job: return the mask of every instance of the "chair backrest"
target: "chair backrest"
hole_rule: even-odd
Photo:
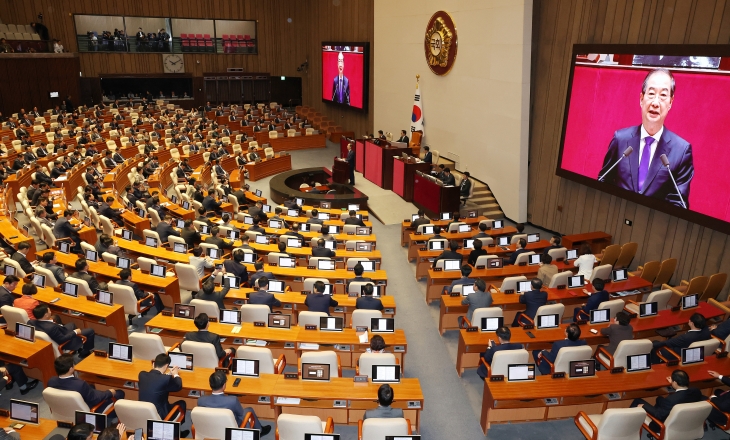
[[[302,353],[301,358],[301,363],[330,364],[330,377],[339,377],[339,355],[334,351],[310,351]]]
[[[84,241],[80,242],[80,245],[83,251],[96,251],[95,247],[91,244],[87,242],[82,242]]]
[[[424,232],[424,228],[428,226],[435,226],[434,224],[430,223],[429,224],[425,224],[421,225],[418,226],[416,232],[422,233]]]
[[[192,423],[195,428],[195,439],[202,439],[211,438],[225,439],[225,431],[227,427],[237,428],[236,420],[232,410],[225,408],[212,408],[197,406],[191,410]]]
[[[508,365],[513,364],[523,364],[529,362],[529,353],[524,349],[520,349],[516,350],[503,350],[495,352],[494,356],[490,365],[491,369],[491,375],[502,375],[507,377],[508,371]]]
[[[321,278],[305,278],[303,281],[303,290],[313,292],[313,287],[315,282],[320,281],[321,281],[326,284],[328,284],[331,282],[327,279]],[[314,265],[316,266],[316,259]]]
[[[698,276],[691,279],[686,289],[683,293],[685,295],[701,294],[705,289],[709,281],[709,277],[703,276]]]
[[[567,249],[563,247],[561,248],[551,249],[548,251],[548,255],[550,255],[554,261],[561,258],[565,260],[567,253]]]
[[[163,244],[158,233],[155,231],[148,229],[144,229],[143,232],[143,236],[146,237],[156,238],[158,245],[159,248]],[[149,210],[150,213],[155,210]]]
[[[260,304],[245,304],[240,307],[241,315],[241,322],[268,322],[268,316],[271,311],[268,305]]]
[[[653,283],[656,277],[659,272],[661,265],[660,261],[649,261],[644,264],[640,276],[643,279],[649,282]]]
[[[11,266],[15,268],[15,273],[19,278],[23,278],[27,275],[26,274],[22,269],[19,263],[11,258],[4,258],[3,260],[4,266]]]
[[[142,429],[146,431],[147,424],[147,420],[160,420],[160,417],[153,403],[135,400],[121,399],[115,402],[115,411],[121,423],[124,423],[129,430]]]
[[[15,332],[16,324],[19,322],[26,325],[29,319],[27,312],[23,309],[10,306],[6,305],[1,307],[0,308],[0,312],[5,320],[7,324],[7,328]]]
[[[607,265],[602,265],[594,267],[591,275],[589,281],[592,281],[597,278],[605,280],[611,278],[611,273],[613,269],[613,266],[606,264]]]
[[[316,416],[300,415],[295,414],[281,413],[277,419],[277,436],[278,440],[302,440],[305,433],[323,433],[323,428],[322,423],[320,418]]]
[[[354,281],[349,283],[348,290],[348,294],[351,293],[356,293],[359,295],[361,292],[362,286],[369,284],[374,285],[374,282],[366,282]]]
[[[570,362],[573,361],[591,359],[592,355],[592,350],[590,346],[580,346],[576,347],[564,347],[560,349],[554,363],[554,372],[569,372]]]
[[[352,257],[347,260],[346,267],[348,269],[354,268],[357,264],[363,261],[369,261],[369,259],[368,258],[360,257]]]
[[[711,356],[720,346],[720,340],[715,338],[711,338],[707,340],[693,342],[689,347],[690,348],[700,347],[704,347],[704,356],[707,357]]]
[[[715,299],[723,288],[727,280],[727,273],[718,273],[710,276],[706,287],[700,297],[700,301],[706,301],[711,298]]]
[[[628,268],[633,260],[638,248],[638,243],[634,242],[629,242],[621,246],[621,251],[617,260],[615,264],[614,263],[614,268],[620,269],[621,268]]]
[[[351,324],[352,328],[363,327],[367,327],[369,331],[371,328],[371,318],[382,318],[382,312],[378,310],[357,309],[353,311],[351,318]]]
[[[624,340],[619,343],[613,355],[614,361],[613,363],[614,367],[627,367],[627,356],[629,356],[650,353],[652,349],[652,341],[647,339],[641,339],[637,340]]]
[[[598,432],[597,440],[640,440],[640,431],[646,417],[646,413],[642,408],[636,408],[610,408],[603,412],[601,419],[596,427]]]
[[[288,255],[284,253],[276,252],[270,252],[267,256],[267,263],[272,264],[272,263],[277,264],[279,263],[279,258],[282,257],[287,257]]]
[[[553,275],[548,285],[549,288],[554,288],[561,285],[567,285],[569,277],[574,275],[571,271],[563,271],[565,272],[560,272]]]
[[[213,369],[219,366],[216,350],[212,343],[188,341],[186,340],[181,343],[180,350],[186,353],[190,353],[194,355],[195,363],[195,367],[208,368]]]
[[[673,294],[671,290],[667,289],[662,289],[664,290],[660,290],[652,292],[647,296],[646,302],[657,302],[657,306],[658,310],[663,310],[667,308],[669,300],[671,299]]]
[[[45,276],[45,283],[46,287],[56,287],[60,284],[55,277],[51,271],[39,265],[35,266],[35,272]]]
[[[103,260],[111,265],[116,266],[118,258],[117,255],[109,253],[110,252],[102,252],[101,256]]]
[[[193,292],[196,292],[200,290],[200,280],[196,270],[192,265],[183,263],[175,263],[175,272],[178,278],[180,284],[180,288]]]
[[[481,318],[492,317],[503,317],[503,312],[502,308],[498,307],[482,307],[474,310],[471,321],[472,326],[481,327]]]
[[[101,215],[99,217],[102,230],[103,233],[111,236],[112,238],[114,235],[114,226],[111,222],[111,221],[108,217]]]
[[[561,318],[564,313],[565,305],[561,303],[555,304],[547,304],[539,307],[536,313],[535,319],[535,323],[538,324],[538,317],[544,315],[549,315],[558,314]]]
[[[372,373],[372,365],[397,365],[396,359],[394,353],[363,353],[359,358],[358,362],[359,370],[359,374],[370,377]]]
[[[269,348],[261,347],[242,346],[237,347],[235,358],[239,358],[259,361],[259,374],[275,374],[275,366],[272,352]]]
[[[112,283],[108,283],[108,289],[113,295],[113,300],[115,304],[123,305],[124,309],[124,313],[128,315],[137,315],[139,311],[138,301],[134,293],[134,289],[129,286]]]
[[[448,227],[448,232],[450,233],[454,232],[458,232],[459,226],[465,224],[464,222],[452,222]]]
[[[307,325],[316,325],[319,327],[321,317],[328,317],[327,313],[321,312],[301,311],[298,315],[298,326],[303,327]]]
[[[480,266],[485,266],[488,264],[488,260],[500,257],[496,255],[480,255],[475,262],[475,267]]]
[[[618,299],[601,302],[598,307],[598,309],[609,309],[610,319],[614,318],[618,312],[624,309],[625,303],[623,299],[620,298]]]
[[[144,257],[138,257],[137,259],[137,263],[139,267],[140,270],[150,271],[151,269],[151,265],[153,264],[157,264],[155,260],[150,258]]]
[[[672,440],[696,439],[704,437],[704,423],[712,410],[712,406],[706,401],[680,404],[674,406],[664,423],[665,429],[664,440]]]
[[[383,439],[387,436],[392,436],[409,435],[409,428],[408,423],[405,418],[372,418],[363,421],[362,430],[362,435],[361,440],[379,440]]]
[[[516,234],[511,237],[510,244],[514,244],[518,243],[520,239],[527,239],[527,234]]]
[[[66,277],[65,281],[71,283],[78,285],[78,296],[93,296],[93,292],[91,290],[87,281],[73,277],[68,276],[70,277]]]
[[[212,317],[217,319],[219,316],[219,308],[217,303],[213,301],[204,300],[196,299],[192,299],[189,304],[192,306],[195,306],[195,315],[196,317],[202,313],[206,313],[209,318]]]
[[[613,244],[606,247],[603,251],[603,255],[600,262],[601,265],[605,265],[607,264],[613,266],[617,261],[621,251],[621,246],[617,244]]]
[[[83,399],[80,393],[73,391],[69,391],[46,387],[42,393],[44,400],[48,405],[53,417],[55,420],[75,422],[75,411],[81,411],[88,412],[89,408]]]
[[[521,281],[527,281],[527,278],[524,276],[517,276],[513,277],[506,277],[503,281],[500,290],[504,291],[507,290],[516,290],[517,283]]]
[[[528,252],[524,252],[518,255],[515,261],[515,265],[518,265],[522,263],[527,263],[529,260],[529,256],[536,254],[534,253],[536,252],[529,251]]]
[[[154,360],[156,356],[162,353],[166,353],[167,349],[164,345],[160,336],[155,334],[147,333],[133,332],[129,334],[129,343],[133,346],[132,354],[134,359]]]
[[[659,272],[654,280],[654,287],[660,287],[664,284],[668,283],[672,277],[676,268],[678,261],[675,257],[662,261]]]

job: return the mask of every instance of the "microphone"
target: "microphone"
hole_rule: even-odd
[[[598,181],[602,181],[611,170],[618,165],[621,161],[622,160],[630,155],[633,151],[633,147],[629,146],[628,146],[620,158],[606,171],[603,175],[598,178]]]
[[[667,154],[662,154],[660,157],[662,163],[666,168],[671,178],[678,195],[683,208],[687,209],[686,205],[679,190],[677,185],[670,168],[670,164],[666,155]]]

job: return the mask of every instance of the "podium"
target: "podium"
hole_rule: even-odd
[[[401,156],[393,157],[393,191],[400,196],[407,202],[413,202],[413,197],[414,177],[417,171],[428,173],[431,168],[430,164],[418,161],[415,157],[409,156],[404,160]]]
[[[399,156],[403,153],[409,153],[411,149],[405,148],[391,147],[387,141],[379,141],[380,145],[376,144],[370,138],[364,142],[364,150],[363,156],[364,162],[364,169],[363,173],[365,178],[382,188],[389,190],[393,188],[393,156]]]
[[[345,184],[349,183],[350,168],[348,162],[340,160],[335,156],[332,171],[332,180],[334,183]]]
[[[428,217],[437,218],[440,212],[458,212],[460,203],[459,192],[459,187],[455,186],[448,187],[444,187],[441,181],[425,174],[419,171],[415,173],[414,177],[413,192],[413,203],[420,209],[424,210]]]

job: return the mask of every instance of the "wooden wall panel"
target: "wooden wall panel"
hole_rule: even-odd
[[[73,97],[79,97],[79,59],[75,57],[44,57],[41,53],[35,56],[25,57],[4,56],[0,58],[0,76],[3,80],[0,89],[0,110],[6,117],[24,108],[29,112],[36,105],[41,112],[60,104],[68,93]],[[49,92],[56,91],[60,93],[60,98],[49,98]],[[78,99],[72,102],[77,103]]]
[[[671,216],[555,176],[573,44],[726,44],[730,43],[730,3],[726,0],[542,0],[534,2],[533,31],[533,74],[531,78],[532,98],[528,207],[528,219],[534,224],[567,234],[595,230],[603,230],[613,235],[616,243],[635,241],[640,245],[633,267],[646,261],[677,257],[680,262],[672,283],[696,276],[730,271],[730,249],[726,246],[730,241],[727,235]],[[624,225],[625,217],[633,221],[633,226]],[[727,295],[730,286],[726,286],[722,296]]]
[[[303,1],[281,0],[254,1],[228,0],[155,0],[146,2],[109,0],[0,0],[0,18],[5,23],[28,23],[35,21],[38,13],[42,12],[51,37],[61,39],[67,51],[77,51],[73,18],[72,14],[94,14],[132,16],[153,16],[189,18],[257,20],[257,38],[259,42],[259,51],[257,55],[184,54],[187,72],[198,78],[204,72],[224,71],[229,67],[240,67],[249,72],[268,72],[275,76],[302,76],[303,104],[313,106],[347,129],[360,134],[372,130],[372,114],[347,110],[321,103],[321,85],[319,76],[321,72],[320,42],[328,40],[373,42],[373,29],[374,0],[311,0]],[[82,75],[95,78],[104,73],[126,74],[163,73],[161,54],[95,54],[79,53]],[[297,72],[296,68],[306,59],[310,60],[308,72]],[[372,56],[371,55],[370,94],[371,109],[373,96]]]

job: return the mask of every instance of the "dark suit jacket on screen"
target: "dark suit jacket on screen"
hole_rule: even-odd
[[[333,83],[333,90],[332,101],[338,103],[342,103],[350,105],[350,93],[349,82],[348,78],[343,75],[342,80],[342,90],[340,90],[340,86],[339,75],[334,78]]]

